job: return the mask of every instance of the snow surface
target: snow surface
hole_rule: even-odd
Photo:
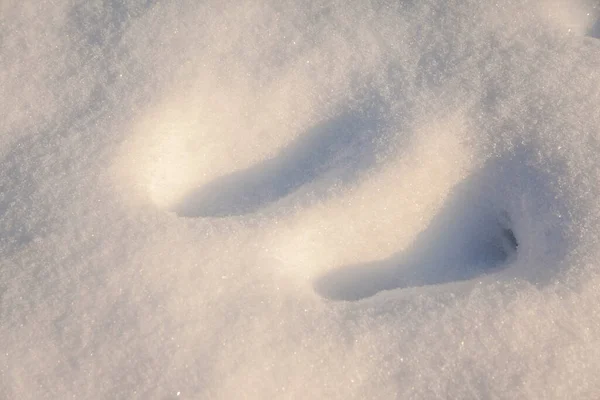
[[[0,398],[7,399],[410,399],[534,399],[597,398],[600,392],[600,93],[600,8],[594,1],[556,0],[389,0],[233,0],[160,2],[155,0],[3,0],[0,4],[0,338]]]

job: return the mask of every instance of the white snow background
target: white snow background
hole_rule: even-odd
[[[0,12],[0,399],[591,399],[600,397],[600,28],[595,1],[545,0],[214,0],[2,0]]]

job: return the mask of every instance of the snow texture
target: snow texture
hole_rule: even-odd
[[[595,1],[577,0],[305,0],[179,0],[5,0],[0,3],[0,305],[0,399],[538,399],[596,399],[600,391],[600,70],[600,7]]]

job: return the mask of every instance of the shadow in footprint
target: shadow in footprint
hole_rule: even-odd
[[[242,171],[235,172],[217,179],[192,191],[173,209],[181,217],[220,217],[240,215],[254,212],[284,197],[328,172],[335,170],[336,178],[346,181],[350,180],[361,170],[373,164],[382,133],[379,127],[379,113],[374,111],[343,114],[318,125],[301,135],[273,158]]]
[[[588,36],[595,38],[600,39],[600,16],[596,21],[595,23],[590,30],[590,31],[588,34]]]
[[[387,259],[369,263],[347,266],[332,271],[316,280],[314,287],[317,293],[328,299],[353,301],[372,296],[383,290],[441,284],[455,281],[468,280],[506,267],[516,258],[518,239],[513,231],[509,213],[493,204],[494,182],[485,172],[487,168],[455,187],[443,208],[424,231],[419,234],[410,248]]]

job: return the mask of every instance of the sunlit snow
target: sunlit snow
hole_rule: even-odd
[[[595,399],[600,392],[600,5],[592,0],[305,0],[22,0],[3,0],[0,9],[0,399]]]

